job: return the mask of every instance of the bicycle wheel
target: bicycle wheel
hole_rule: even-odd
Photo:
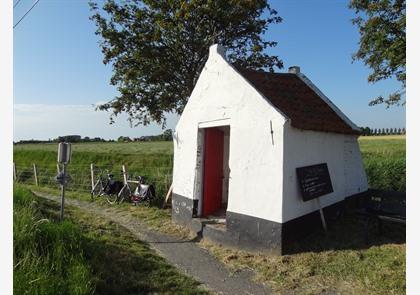
[[[115,204],[117,202],[118,198],[118,194],[108,194],[107,193],[106,198],[109,204]]]
[[[91,192],[91,199],[92,201],[96,198],[100,196],[103,190],[102,189],[102,184],[99,182],[97,182]]]
[[[118,194],[118,198],[117,200],[119,204],[120,204],[126,200],[130,200],[131,196],[131,190],[128,185],[125,185]]]

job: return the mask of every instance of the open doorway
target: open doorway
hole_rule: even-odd
[[[230,130],[229,126],[222,126],[204,129],[204,152],[203,183],[203,190],[202,199],[203,203],[202,212],[202,217],[210,217],[225,218],[228,201],[229,189],[229,175],[230,171],[229,166],[229,152]]]

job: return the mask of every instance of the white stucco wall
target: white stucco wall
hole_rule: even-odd
[[[213,126],[230,124],[230,146],[229,161],[230,171],[228,205],[227,211],[239,213],[274,221],[281,222],[282,218],[282,193],[283,149],[282,145],[283,133],[283,125],[287,120],[241,76],[229,64],[217,50],[216,47],[212,47],[210,56],[187,104],[175,130],[174,147],[173,192],[188,198],[199,198],[194,195],[194,184],[196,180],[198,126]],[[271,135],[270,121],[273,131]]]
[[[334,191],[327,195],[320,197],[321,206],[324,207],[342,200],[346,197],[361,192],[366,191],[368,187],[367,180],[361,157],[359,146],[357,140],[357,136],[341,134],[301,130],[293,127],[287,122],[284,129],[284,160],[283,208],[282,223],[316,210],[318,206],[315,200],[303,202],[297,180],[296,169],[298,167],[313,165],[321,163],[327,163]]]
[[[303,203],[296,175],[296,168],[322,163],[327,163],[331,177],[334,192],[320,198],[323,207],[342,200],[348,196],[367,190],[367,181],[356,136],[303,130],[291,127],[290,121],[277,110],[225,60],[217,47],[211,47],[209,58],[179,121],[175,130],[174,143],[173,193],[192,199],[201,199],[201,193],[197,188],[201,187],[200,171],[202,154],[198,149],[198,142],[203,142],[201,128],[230,125],[229,161],[230,175],[229,182],[228,211],[234,212],[278,222],[285,222],[317,210],[318,206],[314,200]],[[199,211],[202,203],[200,200]]]

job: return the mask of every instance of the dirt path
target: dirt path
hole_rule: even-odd
[[[204,249],[197,246],[195,241],[185,241],[153,231],[148,230],[146,226],[138,219],[122,212],[118,212],[113,207],[105,208],[94,203],[68,198],[66,204],[79,208],[86,211],[103,217],[119,224],[126,228],[136,237],[140,240],[146,242],[162,256],[172,264],[185,273],[202,283],[208,288],[220,294],[270,294],[269,288],[260,284],[253,282],[251,278],[253,274],[251,271],[242,271],[231,274],[220,262]],[[59,201],[59,197],[40,192],[33,192],[39,196],[57,202]]]

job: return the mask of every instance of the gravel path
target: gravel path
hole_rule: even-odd
[[[79,208],[86,211],[103,217],[119,224],[126,228],[135,236],[140,240],[146,242],[163,257],[183,272],[201,282],[208,288],[219,294],[270,294],[269,288],[263,285],[253,282],[251,278],[253,274],[251,271],[240,271],[233,274],[213,256],[206,250],[196,245],[194,240],[190,241],[180,240],[174,237],[168,236],[148,229],[139,219],[118,211],[111,207],[105,208],[94,203],[68,198],[66,204]],[[59,197],[40,192],[33,192],[39,196],[54,201],[59,202]]]

